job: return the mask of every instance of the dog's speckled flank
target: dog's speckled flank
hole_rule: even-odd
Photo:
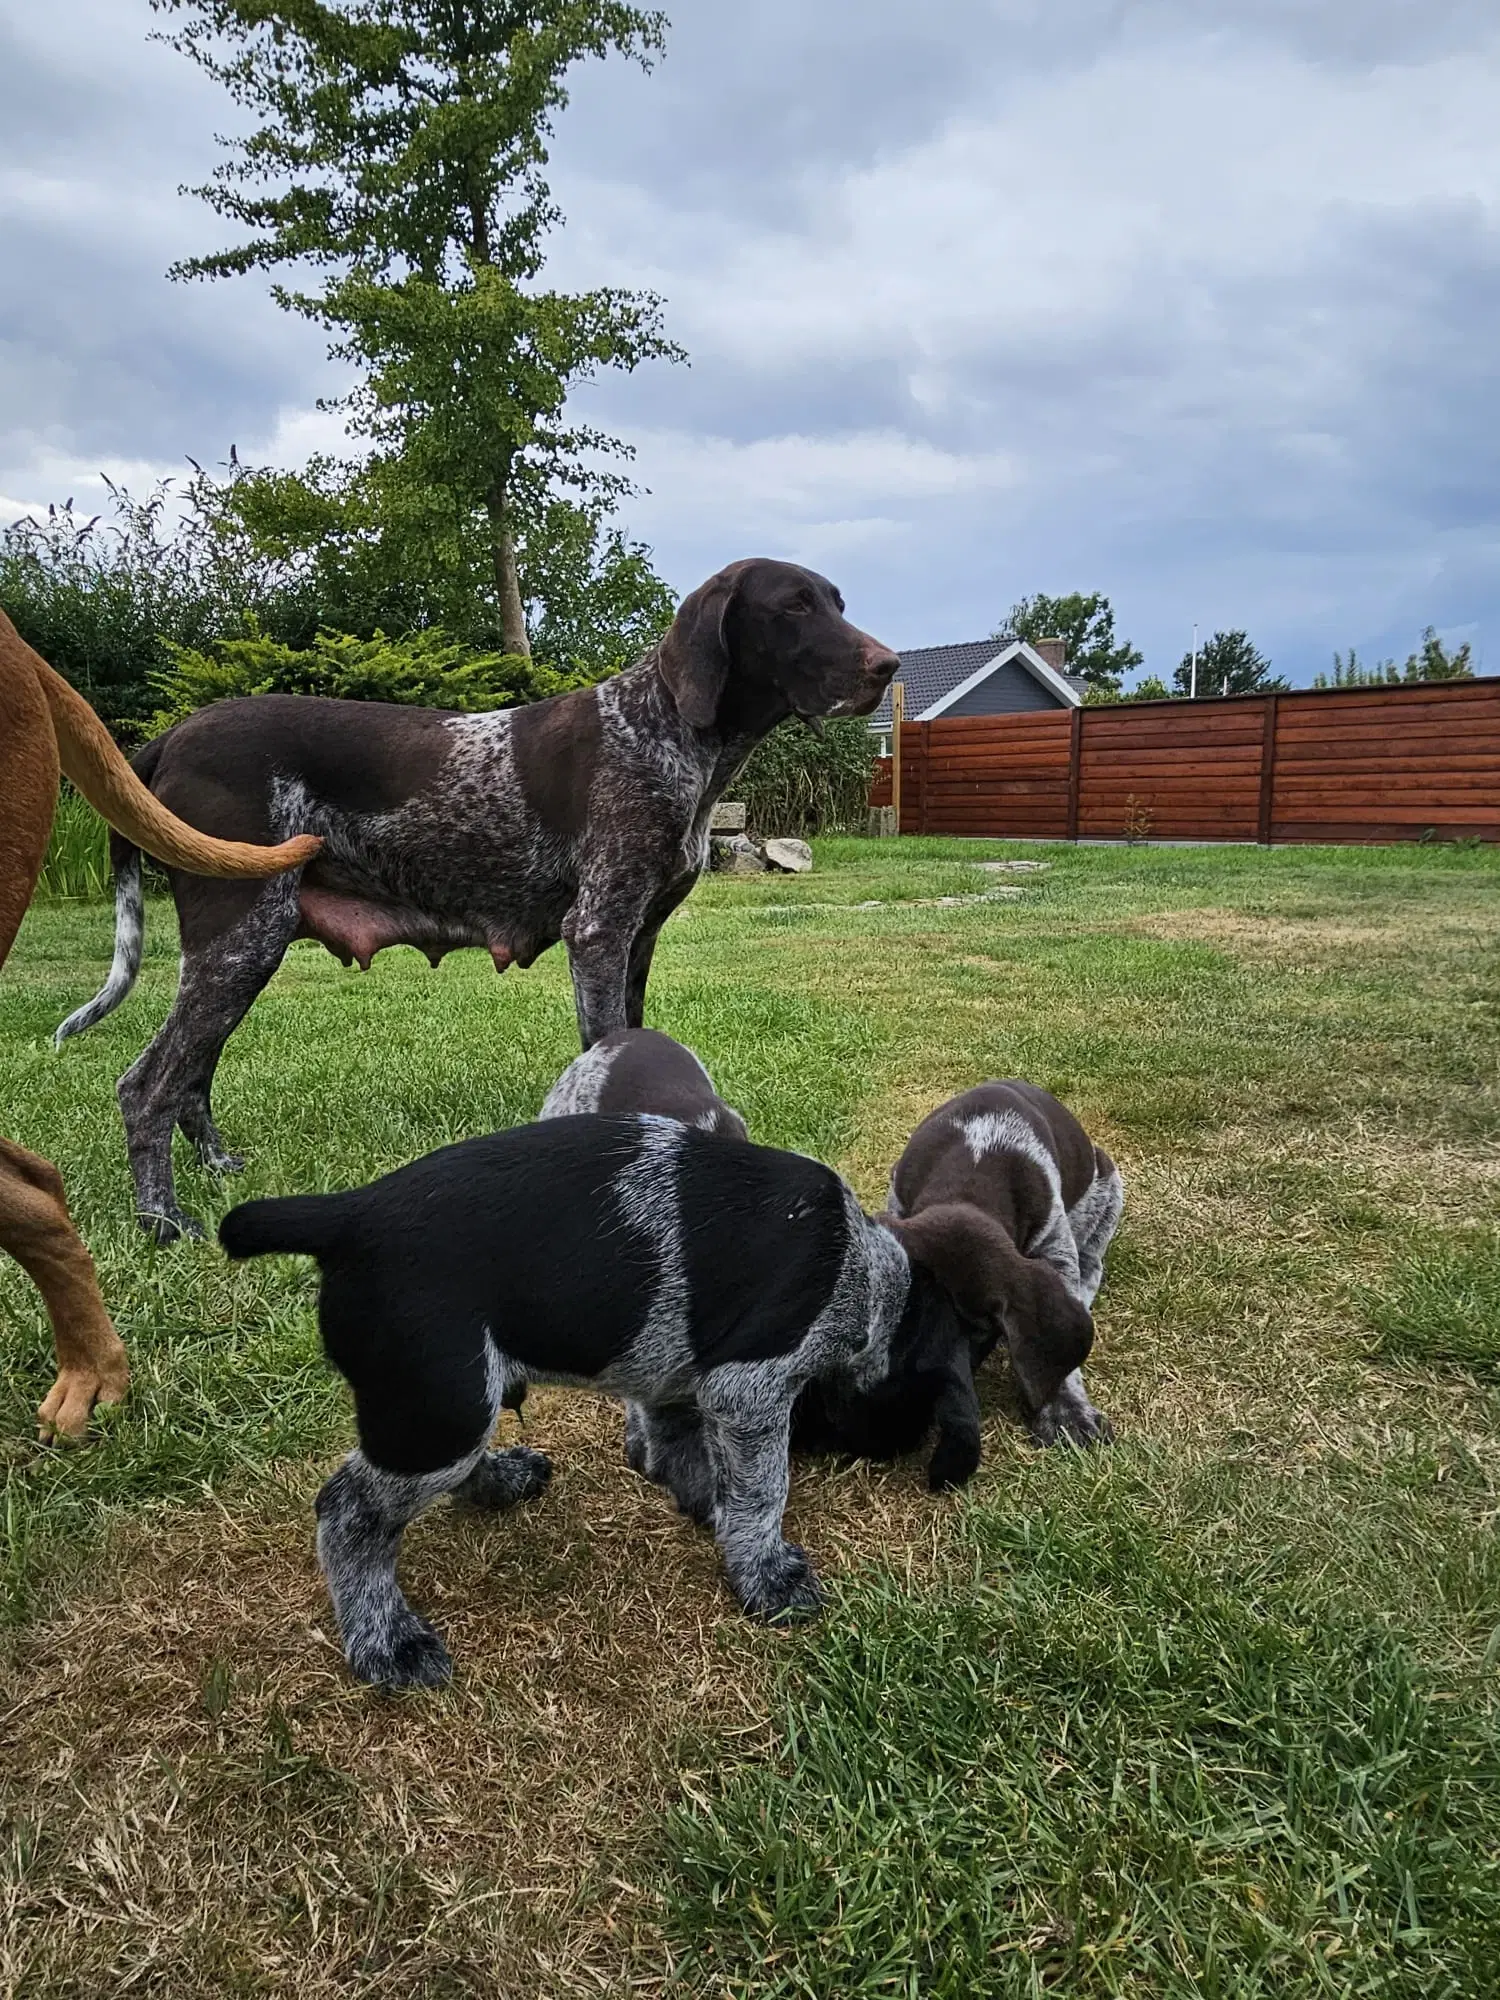
[[[316,938],[349,965],[397,943],[415,944],[436,963],[449,949],[485,948],[499,970],[529,963],[560,939],[569,951],[581,1046],[641,1021],[652,956],[662,926],[706,865],[711,808],[752,747],[785,717],[868,714],[896,670],[897,656],[849,623],[833,585],[797,566],[759,559],[731,565],[687,597],[664,640],[638,665],[602,684],[516,710],[468,716],[381,704],[270,696],[219,703],[188,718],[138,753],[134,768],[161,800],[213,831],[249,840],[306,828],[322,836],[325,850],[299,877],[260,890],[172,875],[184,949],[180,990],[163,1028],[119,1086],[140,1219],[161,1241],[198,1230],[177,1205],[170,1160],[173,1126],[181,1126],[211,1166],[237,1164],[215,1130],[210,1105],[213,1074],[225,1043],[297,937]],[[105,988],[61,1026],[60,1040],[103,1016],[127,993],[139,962],[140,891],[127,843],[116,841],[118,952]]]
[[[626,1400],[629,1461],[715,1534],[734,1595],[752,1615],[772,1620],[812,1611],[821,1595],[806,1553],[783,1538],[791,1409],[809,1381],[840,1379],[856,1394],[872,1389],[899,1361],[926,1286],[890,1229],[866,1217],[838,1175],[806,1157],[712,1138],[672,1119],[574,1114],[450,1147],[353,1193],[248,1203],[225,1216],[220,1237],[232,1257],[282,1252],[313,1254],[321,1264],[320,1322],[327,1354],[353,1387],[361,1445],[318,1497],[319,1549],[352,1670],[386,1685],[435,1684],[450,1670],[440,1639],[407,1605],[395,1577],[404,1525],[442,1493],[497,1507],[541,1492],[550,1469],[539,1453],[487,1451],[497,1413],[529,1381],[587,1386]]]

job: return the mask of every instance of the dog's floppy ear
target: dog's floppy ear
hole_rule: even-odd
[[[725,621],[738,586],[738,566],[721,571],[690,593],[683,601],[657,653],[658,667],[683,719],[694,728],[707,728],[713,724],[730,666]]]
[[[910,1218],[882,1217],[883,1224],[899,1239],[910,1260],[930,1272],[966,1319],[986,1326],[997,1325],[1007,1308],[1030,1294],[1028,1263],[1005,1230],[981,1209],[964,1202],[931,1206]]]
[[[1086,1359],[1094,1342],[1093,1322],[1087,1307],[1070,1293],[1057,1271],[1045,1262],[1023,1256],[1005,1230],[986,1213],[965,1203],[934,1206],[908,1219],[884,1219],[904,1245],[910,1259],[930,1271],[964,1317],[998,1332],[1002,1323],[1013,1368],[1034,1410],[1049,1402],[1064,1379]]]

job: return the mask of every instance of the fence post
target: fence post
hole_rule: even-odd
[[[900,834],[901,792],[902,726],[904,718],[904,684],[898,680],[891,684],[892,735],[891,740],[891,805],[894,818],[895,834]]]
[[[1266,702],[1261,760],[1257,839],[1259,844],[1271,844],[1278,705],[1278,695],[1273,691],[1265,697]]]
[[[925,835],[928,829],[927,800],[927,783],[931,722],[923,722],[918,725],[920,758],[918,769],[918,781],[919,793],[918,832]]]
[[[1073,708],[1070,721],[1068,794],[1066,838],[1076,842],[1079,831],[1081,766],[1081,742],[1083,722],[1083,708],[1081,704]]]

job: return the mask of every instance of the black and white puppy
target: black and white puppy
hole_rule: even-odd
[[[978,1459],[979,1417],[968,1358],[969,1338],[946,1291],[928,1286],[903,1342],[898,1374],[860,1394],[845,1385],[812,1381],[799,1394],[792,1414],[791,1443],[800,1450],[855,1449],[859,1455],[886,1459],[913,1448],[935,1421],[941,1438],[929,1474],[936,1490],[964,1481]],[[744,1119],[722,1100],[697,1054],[657,1031],[627,1030],[606,1038],[568,1066],[543,1104],[541,1119],[587,1111],[665,1115],[717,1136],[748,1141]],[[626,1458],[633,1471],[654,1478],[644,1415],[635,1404],[626,1404]],[[954,1256],[972,1265],[975,1246],[970,1238],[981,1219],[972,1217],[935,1261],[952,1275]],[[838,1406],[846,1412],[844,1435],[835,1432],[828,1412]],[[849,1442],[849,1427],[857,1427],[858,1445]]]
[[[669,1117],[711,1135],[747,1142],[748,1132],[743,1117],[719,1096],[712,1079],[696,1053],[663,1032],[642,1028],[626,1028],[605,1035],[566,1068],[548,1094],[537,1117],[542,1120],[580,1114],[625,1115],[647,1113]]]
[[[899,1236],[906,1225],[872,1221],[834,1171],[800,1155],[718,1140],[673,1120],[575,1115],[502,1132],[445,1148],[356,1191],[245,1203],[223,1218],[219,1240],[234,1259],[275,1252],[312,1255],[321,1263],[320,1324],[326,1353],[353,1388],[360,1444],[317,1496],[318,1549],[351,1669],[378,1685],[440,1685],[452,1669],[439,1635],[409,1607],[396,1580],[403,1527],[442,1493],[494,1510],[540,1493],[551,1475],[548,1459],[529,1448],[489,1449],[498,1410],[529,1380],[592,1387],[634,1405],[643,1468],[717,1536],[731,1587],[747,1612],[770,1619],[812,1611],[821,1594],[806,1554],[782,1538],[791,1408],[808,1381],[837,1377],[856,1393],[877,1384],[948,1307],[933,1277],[910,1263]]]
[[[942,1268],[970,1333],[966,1344],[941,1343],[927,1359],[913,1346],[889,1378],[858,1391],[832,1382],[810,1387],[798,1408],[793,1444],[809,1450],[839,1449],[881,1459],[917,1448],[935,1420],[939,1435],[928,1473],[933,1488],[962,1484],[980,1463],[980,1421],[972,1374],[1002,1338],[1030,1411],[1032,1434],[1044,1445],[1065,1437],[1080,1445],[1108,1440],[1111,1426],[1087,1396],[1079,1368],[1094,1343],[1091,1309],[1102,1279],[1104,1253],[1118,1226],[1125,1196],[1119,1168],[1059,1100],[1033,1083],[1011,1080],[983,1084],[941,1105],[917,1128],[893,1171],[888,1203],[909,1254]]]

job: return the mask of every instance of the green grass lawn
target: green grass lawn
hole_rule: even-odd
[[[81,1451],[32,1443],[31,1413],[51,1378],[44,1316],[17,1270],[1,1268],[0,1995],[521,1995],[637,1992],[769,1996],[1492,1996],[1500,1982],[1500,1143],[1500,854],[1431,846],[1362,850],[1049,848],[907,840],[822,842],[810,877],[706,882],[663,935],[650,1018],[699,1050],[758,1138],[828,1158],[875,1207],[906,1135],[934,1102],[986,1076],[1026,1075],[1064,1095],[1126,1170],[1127,1216],[1108,1263],[1089,1384],[1120,1435],[1109,1451],[1037,1453],[1016,1424],[1003,1375],[988,1383],[985,1467],[960,1499],[928,1497],[918,1466],[798,1468],[792,1527],[820,1565],[831,1603],[815,1628],[765,1634],[734,1613],[708,1542],[622,1467],[617,1411],[553,1391],[527,1405],[526,1438],[555,1454],[555,1487],[539,1505],[486,1525],[437,1509],[408,1536],[407,1589],[449,1637],[459,1677],[440,1697],[379,1698],[343,1674],[311,1551],[311,1495],[352,1435],[343,1392],[318,1359],[309,1268],[288,1260],[230,1269],[210,1243],[159,1252],[134,1231],[113,1083],[162,1018],[176,970],[170,906],[152,904],[143,980],[119,1014],[54,1057],[49,1032],[99,981],[111,944],[105,904],[36,909],[0,986],[3,1129],[57,1159],[132,1356],[134,1391]],[[229,1047],[215,1098],[220,1127],[251,1163],[231,1187],[178,1158],[184,1202],[209,1219],[246,1194],[352,1185],[445,1141],[530,1117],[576,1045],[562,958],[498,982],[484,957],[388,953],[363,977],[301,943]],[[1049,864],[1012,878],[973,865],[1007,856]]]

